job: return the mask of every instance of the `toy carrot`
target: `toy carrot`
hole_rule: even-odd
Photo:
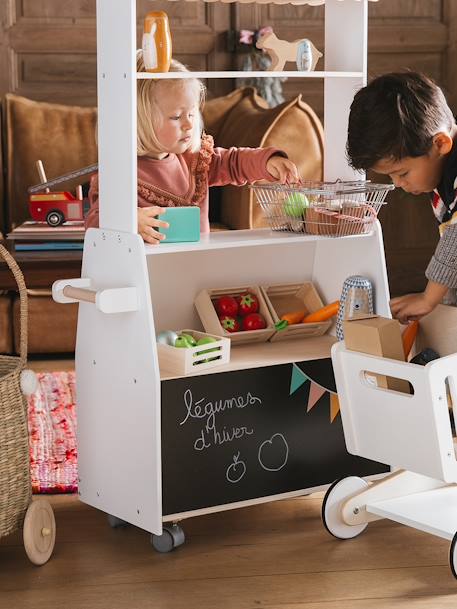
[[[407,359],[414,343],[418,331],[419,325],[419,320],[414,320],[408,324],[402,334],[402,340],[405,357]]]
[[[279,331],[284,329],[290,325],[297,324],[301,322],[303,318],[307,313],[307,308],[287,313],[281,316],[280,320],[275,324],[275,328]]]
[[[339,305],[339,301],[336,301],[310,314],[305,316],[302,320],[303,323],[321,322],[326,321],[338,313]]]

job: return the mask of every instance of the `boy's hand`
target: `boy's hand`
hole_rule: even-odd
[[[275,180],[283,184],[300,182],[300,177],[296,165],[288,159],[281,156],[274,155],[268,159],[266,167],[268,171]]]
[[[165,239],[166,236],[154,229],[158,227],[168,228],[169,224],[156,218],[156,216],[161,215],[166,212],[166,208],[155,206],[149,207],[138,207],[138,232],[145,242],[154,245],[159,244],[161,240]]]
[[[431,312],[436,307],[426,297],[424,293],[420,293],[418,294],[410,294],[395,298],[390,301],[390,305],[392,316],[400,321],[400,323],[405,324],[409,321],[417,320]]]
[[[411,294],[395,298],[390,301],[390,306],[393,317],[397,319],[402,323],[406,323],[409,321],[418,319],[430,313],[442,300],[449,288],[445,285],[429,281],[425,290],[423,293]]]

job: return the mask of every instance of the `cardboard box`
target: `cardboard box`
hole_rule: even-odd
[[[370,315],[343,321],[345,344],[348,349],[380,357],[384,357],[401,361],[405,361],[400,324],[395,320],[374,315]],[[373,380],[378,386],[405,393],[410,393],[409,383],[405,380],[373,374]]]

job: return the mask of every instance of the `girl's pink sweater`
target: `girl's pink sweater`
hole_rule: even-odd
[[[260,180],[273,180],[266,168],[268,159],[274,155],[286,156],[283,151],[273,148],[214,148],[212,136],[203,135],[201,149],[197,152],[187,152],[181,155],[169,154],[166,158],[161,160],[145,157],[138,157],[138,207],[145,207],[155,205],[163,207],[196,205],[200,207],[201,225],[201,233],[209,232],[208,203],[208,190],[210,186],[221,186],[229,184],[242,185]],[[91,177],[89,195],[90,209],[85,221],[86,228],[99,226],[98,188],[98,173]]]

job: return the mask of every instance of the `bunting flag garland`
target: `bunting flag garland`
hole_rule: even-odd
[[[292,364],[292,371],[290,387],[290,396],[301,386],[306,382],[311,380],[296,364]]]
[[[336,417],[340,409],[339,399],[337,394],[331,392],[330,397],[330,422],[332,423]]]
[[[307,408],[308,413],[316,404],[322,396],[326,393],[327,390],[313,382],[311,382],[309,393]]]
[[[291,395],[306,383],[310,383],[306,413],[309,412],[319,401],[324,395],[329,395],[330,411],[330,423],[333,423],[340,409],[338,395],[314,381],[295,364],[292,364],[292,370],[290,386],[290,395]]]

